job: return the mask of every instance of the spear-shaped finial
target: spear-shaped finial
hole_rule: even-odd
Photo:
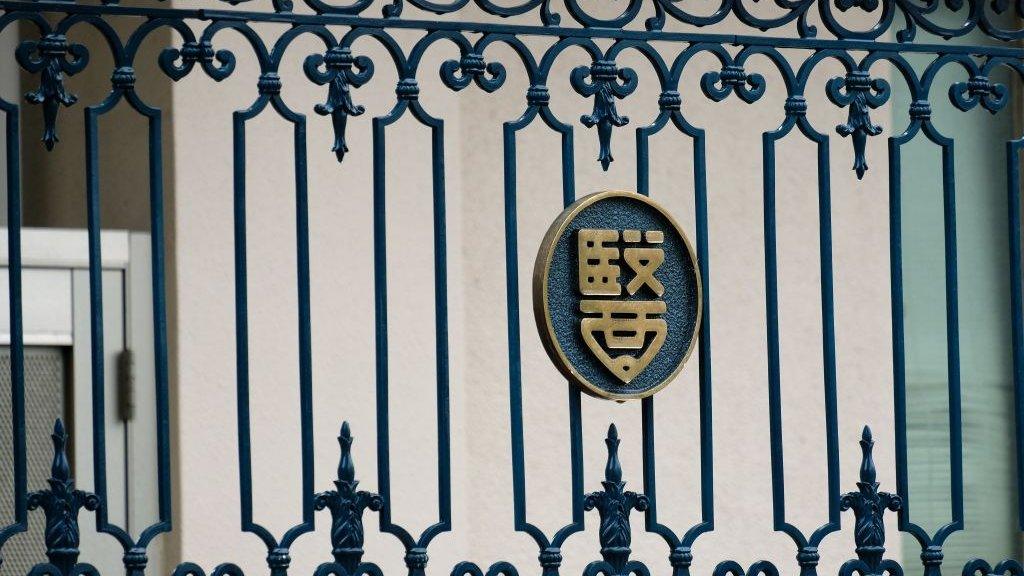
[[[71,476],[70,467],[66,452],[68,437],[61,419],[57,417],[51,437],[53,443],[54,453],[51,468],[51,479],[61,482],[67,482]]]
[[[351,455],[351,447],[353,440],[348,422],[344,420],[338,437],[341,453],[338,469],[338,477],[339,481],[350,483],[354,481],[355,475],[354,464]]]
[[[866,425],[863,430],[860,443],[862,450],[862,463],[860,469],[860,482],[868,484],[875,484],[876,480],[876,469],[873,461],[872,454],[874,444],[870,427]]]
[[[605,471],[605,481],[610,482],[617,483],[621,482],[622,476],[622,471],[618,456],[618,449],[620,442],[616,427],[614,423],[609,426],[608,435],[605,441],[608,451],[608,458]]]

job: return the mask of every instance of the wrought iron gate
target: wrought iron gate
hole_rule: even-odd
[[[428,48],[441,42],[456,46],[462,57],[442,63],[439,75],[448,89],[496,91],[504,84],[508,67],[521,65],[529,81],[522,116],[503,126],[509,388],[515,529],[534,539],[543,576],[558,575],[565,541],[583,528],[586,511],[598,510],[601,558],[587,566],[585,576],[649,576],[652,569],[630,558],[630,510],[644,513],[647,530],[664,539],[673,576],[689,576],[695,541],[714,529],[710,306],[704,306],[699,343],[701,521],[689,527],[670,527],[658,521],[654,453],[654,398],[642,400],[643,493],[625,492],[615,426],[607,431],[608,460],[602,489],[587,494],[583,473],[580,391],[569,391],[572,520],[551,534],[532,524],[526,515],[517,220],[517,134],[538,122],[560,135],[564,203],[575,200],[574,123],[557,117],[548,106],[569,85],[594,105],[578,122],[595,133],[598,162],[607,171],[614,159],[611,137],[629,124],[616,105],[636,91],[641,77],[617,61],[624,52],[638,52],[655,70],[660,113],[652,124],[636,128],[637,190],[649,193],[649,139],[663,130],[677,130],[693,142],[696,251],[708,297],[715,292],[708,247],[705,133],[686,112],[679,85],[685,68],[699,55],[715,57],[720,69],[703,71],[699,88],[713,102],[734,96],[749,105],[772,89],[785,92],[784,122],[763,136],[767,340],[774,529],[791,537],[801,576],[816,575],[821,541],[838,530],[845,511],[855,524],[854,558],[843,565],[839,576],[901,576],[905,569],[885,556],[884,511],[898,513],[898,526],[918,540],[925,576],[939,576],[946,538],[964,528],[957,301],[957,255],[952,139],[931,123],[934,78],[945,69],[956,68],[966,76],[947,92],[955,108],[1007,113],[1010,89],[990,79],[998,68],[1024,76],[1024,29],[1000,27],[996,16],[1024,17],[1024,3],[998,0],[775,0],[772,16],[760,16],[747,0],[723,0],[709,12],[689,11],[688,0],[627,0],[615,17],[597,16],[578,1],[390,0],[378,16],[372,0],[336,4],[323,0],[278,0],[196,9],[157,4],[55,0],[0,0],[0,30],[18,24],[30,33],[15,51],[18,64],[39,84],[19,102],[0,101],[6,124],[13,451],[2,463],[14,468],[15,519],[0,530],[0,546],[26,529],[29,513],[45,514],[47,561],[36,566],[30,576],[99,576],[96,568],[79,562],[79,514],[95,515],[98,529],[121,544],[126,573],[141,576],[147,569],[147,550],[157,537],[172,530],[171,452],[166,305],[161,113],[135,91],[137,57],[142,43],[158,29],[173,29],[180,42],[161,51],[158,65],[173,81],[200,72],[219,82],[233,73],[237,55],[218,47],[218,33],[231,29],[245,37],[260,67],[255,102],[233,115],[238,445],[243,530],[263,540],[271,575],[287,575],[293,542],[312,530],[316,510],[330,511],[333,561],[320,565],[316,576],[381,576],[381,570],[363,557],[364,515],[379,514],[380,529],[401,541],[410,576],[428,572],[428,550],[435,537],[453,529],[448,375],[444,123],[420,104],[421,61]],[[76,490],[66,454],[67,434],[59,420],[53,431],[54,456],[49,487],[27,485],[21,245],[21,113],[43,115],[43,146],[60,146],[61,116],[76,105],[73,76],[88,66],[90,50],[109,50],[114,63],[108,97],[84,108],[93,354],[93,454],[96,494]],[[865,428],[860,443],[864,459],[856,485],[840,486],[837,414],[831,241],[830,138],[807,121],[809,77],[822,61],[838,62],[847,72],[825,86],[827,97],[849,115],[835,131],[849,143],[858,179],[867,172],[866,142],[883,133],[870,114],[891,99],[891,84],[871,71],[879,61],[893,66],[910,95],[909,124],[889,138],[890,249],[897,485],[883,492],[876,480],[871,430]],[[334,490],[317,493],[313,482],[312,395],[306,157],[306,127],[309,121],[332,123],[336,159],[345,168],[350,146],[373,146],[378,494],[358,489],[348,424],[340,429],[341,458]],[[156,370],[159,521],[134,534],[107,519],[103,329],[98,119],[118,106],[129,106],[148,121]],[[253,519],[246,260],[246,123],[270,108],[293,126],[297,221],[303,510],[301,522],[280,535]],[[388,317],[384,212],[386,128],[409,114],[431,132],[436,332],[439,519],[419,534],[391,520]],[[828,502],[828,520],[808,533],[788,522],[784,500],[775,215],[776,143],[796,130],[817,147],[819,201]],[[901,229],[901,149],[915,138],[925,138],[942,149],[952,518],[933,533],[919,526],[909,514]],[[1007,204],[1019,519],[1024,530],[1024,327],[1020,262],[1020,156],[1024,138],[1006,142]],[[309,35],[322,41],[323,51],[305,58],[303,72],[311,82],[326,87],[325,99],[309,118],[281,99],[283,57],[292,41]],[[367,36],[389,53],[398,78],[392,112],[377,118],[362,118],[359,91],[383,64],[358,53],[352,43]],[[1021,563],[1010,558],[993,566],[981,559],[962,567],[964,576],[1024,575]],[[780,570],[766,561],[748,567],[723,559],[714,570],[714,576],[779,576]],[[526,568],[499,561],[485,570],[466,561],[453,568],[452,576],[515,576]],[[584,50],[593,61],[561,79],[550,76],[557,58],[571,48]],[[772,62],[784,82],[774,87],[744,66],[754,55]],[[77,26],[95,27],[107,45],[87,48],[68,37]],[[354,122],[372,123],[373,143],[347,140],[346,129]],[[851,28],[840,15],[850,10],[875,15],[874,24]],[[488,47],[505,44],[519,57],[516,63],[490,60]],[[262,22],[287,25],[286,31],[270,41],[253,29]],[[111,19],[136,16],[140,23],[129,31],[114,29]],[[173,576],[204,576],[201,566],[181,563]],[[237,565],[224,563],[211,576],[243,576]],[[420,34],[411,48],[394,39],[396,30]],[[745,35],[715,31],[730,22],[749,30]],[[923,69],[910,64],[910,55],[930,61]],[[430,19],[410,19],[408,13],[439,15]]]

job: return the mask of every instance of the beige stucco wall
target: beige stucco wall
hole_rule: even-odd
[[[455,96],[436,81],[438,63],[457,54],[447,46],[431,50],[420,70],[425,109],[445,119],[447,191],[454,531],[431,544],[429,573],[446,574],[458,560],[512,560],[525,574],[538,569],[533,541],[513,531],[506,343],[501,123],[519,117],[527,84],[522,70],[509,63],[509,81],[496,95],[485,95],[474,86]],[[209,567],[230,559],[255,574],[265,570],[263,546],[254,535],[239,533],[233,324],[231,114],[254,100],[257,68],[239,36],[219,35],[216,47],[236,49],[239,69],[219,86],[196,72],[174,87],[178,344],[177,532],[181,557]],[[718,66],[702,57],[684,79],[683,98],[687,118],[708,130],[711,309],[713,342],[716,530],[696,543],[694,573],[708,574],[716,561],[770,559],[793,574],[795,546],[771,528],[762,234],[761,135],[782,120],[781,79],[762,61],[748,67],[766,74],[770,93],[753,107],[736,100],[713,105],[699,94],[699,73]],[[353,424],[357,473],[365,489],[376,489],[370,117],[385,115],[393,101],[395,74],[382,50],[369,41],[355,48],[376,58],[377,76],[353,96],[368,112],[349,121],[350,154],[340,166],[330,152],[330,122],[310,112],[327,92],[301,77],[301,58],[323,48],[301,40],[293,45],[282,69],[285,101],[308,116],[316,487],[329,489],[338,455],[334,437],[343,418]],[[279,535],[300,517],[293,163],[290,126],[268,111],[247,126],[250,349],[256,518]],[[436,518],[432,257],[428,131],[405,118],[387,131],[389,171],[387,197],[393,518],[417,533]],[[861,183],[853,178],[850,143],[832,138],[836,326],[843,489],[854,489],[860,429],[866,423],[874,427],[880,482],[894,490],[888,262],[885,141],[877,137],[868,144],[871,170]],[[778,179],[780,307],[789,518],[808,532],[824,519],[824,450],[816,189],[812,145],[794,136],[780,146]],[[566,386],[544,356],[530,315],[529,274],[541,235],[562,207],[557,136],[535,124],[519,137],[519,263],[529,519],[550,532],[568,519],[569,485]],[[577,193],[636,186],[633,130],[655,117],[657,91],[651,69],[633,55],[619,59],[642,74],[641,88],[620,106],[633,121],[614,135],[615,164],[604,174],[596,162],[596,134],[576,122],[591,104],[570,91],[568,72],[588,60],[572,51],[559,62],[550,79],[555,114],[575,126]],[[699,518],[697,366],[694,361],[657,400],[660,519],[680,532]],[[614,421],[620,428],[625,476],[635,490],[641,488],[639,406],[583,398],[586,489],[597,489],[603,465],[605,427]],[[688,139],[667,131],[653,143],[651,192],[693,230],[692,150]],[[328,517],[319,515],[317,534],[300,539],[293,549],[293,571],[301,575],[329,557]],[[819,130],[830,133],[846,114],[826,103],[820,86],[842,69],[826,63],[812,81],[810,117]],[[404,571],[397,539],[378,533],[370,516],[365,555],[390,574]],[[572,575],[597,556],[596,516],[589,514],[586,532],[568,539],[563,572]],[[665,573],[667,550],[659,538],[643,533],[641,515],[634,515],[634,556]],[[852,552],[851,518],[845,518],[846,531],[826,538],[820,571],[832,574]],[[495,50],[504,63],[514,62],[511,52]]]

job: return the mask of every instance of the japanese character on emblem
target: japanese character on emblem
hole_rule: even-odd
[[[580,229],[578,233],[578,289],[583,297],[579,302],[580,311],[584,316],[580,324],[581,335],[590,349],[606,368],[624,383],[629,383],[646,368],[664,344],[668,330],[667,322],[662,318],[668,307],[662,297],[666,289],[655,274],[665,259],[663,247],[664,233],[658,230]]]

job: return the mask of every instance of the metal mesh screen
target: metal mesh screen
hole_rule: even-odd
[[[29,490],[45,488],[53,449],[50,438],[54,419],[63,416],[64,396],[66,377],[65,356],[62,348],[25,347],[25,360],[27,476]],[[21,576],[28,573],[33,565],[46,560],[43,539],[44,519],[40,513],[29,514],[29,531],[13,537],[4,547],[0,575]],[[0,347],[0,454],[8,455],[12,454],[10,347]],[[7,523],[14,519],[13,466],[2,465],[0,472],[0,522]]]

